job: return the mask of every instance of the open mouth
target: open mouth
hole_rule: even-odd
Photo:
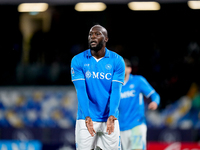
[[[97,42],[95,41],[91,41],[90,44],[97,44]]]
[[[91,40],[90,45],[93,46],[97,45],[97,42],[96,41],[92,41]]]

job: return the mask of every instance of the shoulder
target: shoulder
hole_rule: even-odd
[[[87,54],[87,51],[89,50],[86,50],[76,55],[72,58],[72,61],[78,61],[78,62],[82,60],[84,59],[82,58],[85,58]]]
[[[118,54],[117,53],[110,50],[109,49],[110,57],[113,61],[115,65],[116,63],[116,66],[120,65],[121,67],[121,65],[125,67],[125,63],[123,57]]]
[[[141,75],[134,75],[130,74],[130,78],[135,80],[146,81],[145,77],[144,77]]]
[[[121,56],[115,52],[111,50],[109,50],[110,54],[111,59],[112,58],[119,59],[123,59],[122,56]]]
[[[133,83],[136,83],[140,85],[146,84],[145,85],[148,83],[146,79],[141,75],[136,75],[130,74],[129,81]]]

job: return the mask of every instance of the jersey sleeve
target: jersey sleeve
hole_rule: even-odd
[[[154,92],[155,94],[155,90],[154,89],[148,82],[144,77],[140,76],[140,81],[141,91],[148,99]]]
[[[115,68],[114,75],[113,76],[113,80],[111,81],[115,82],[119,82],[123,84],[124,83],[125,73],[125,63],[122,57],[120,56],[119,56],[116,63]]]
[[[82,70],[82,66],[81,63],[77,57],[78,56],[74,56],[72,59],[71,64],[71,79],[72,81],[81,80],[85,80],[85,78],[84,74]]]
[[[71,62],[71,77],[76,90],[77,94],[78,101],[80,108],[82,111],[84,115],[84,117],[90,116],[89,105],[89,99],[87,94],[86,89],[84,74],[82,70],[82,66],[80,60],[79,62],[80,58],[79,58],[75,56],[75,58],[74,56]]]
[[[122,87],[122,84],[119,82],[113,82],[112,86],[112,90],[110,98],[110,109],[109,116],[113,115],[114,116],[117,118],[117,114],[119,106],[120,100],[120,95]]]
[[[141,91],[147,98],[151,98],[151,100],[155,102],[159,105],[160,101],[160,96],[159,95],[155,90],[148,82],[145,78],[141,76],[140,78],[141,80],[141,90],[143,91]]]
[[[160,103],[160,95],[156,92],[154,92],[150,97],[153,102],[157,103],[158,106]]]
[[[83,80],[75,80],[73,83],[75,87],[77,94],[78,101],[80,108],[82,111],[84,115],[84,117],[90,117],[89,103],[89,99],[87,94],[86,89],[85,81]]]

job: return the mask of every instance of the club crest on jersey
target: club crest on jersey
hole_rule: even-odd
[[[85,74],[86,78],[90,78],[91,76],[91,72],[89,71],[88,70]]]
[[[110,70],[112,67],[112,65],[108,64],[104,67],[108,70]]]
[[[132,84],[129,86],[132,90],[134,88],[134,84]]]

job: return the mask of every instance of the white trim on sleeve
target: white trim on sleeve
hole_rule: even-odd
[[[145,97],[149,98],[155,91],[156,90],[153,90]]]
[[[124,84],[123,82],[116,80],[112,80],[112,82],[118,82]]]
[[[86,80],[84,79],[75,79],[73,80],[72,79],[72,83],[74,81],[81,80]]]

